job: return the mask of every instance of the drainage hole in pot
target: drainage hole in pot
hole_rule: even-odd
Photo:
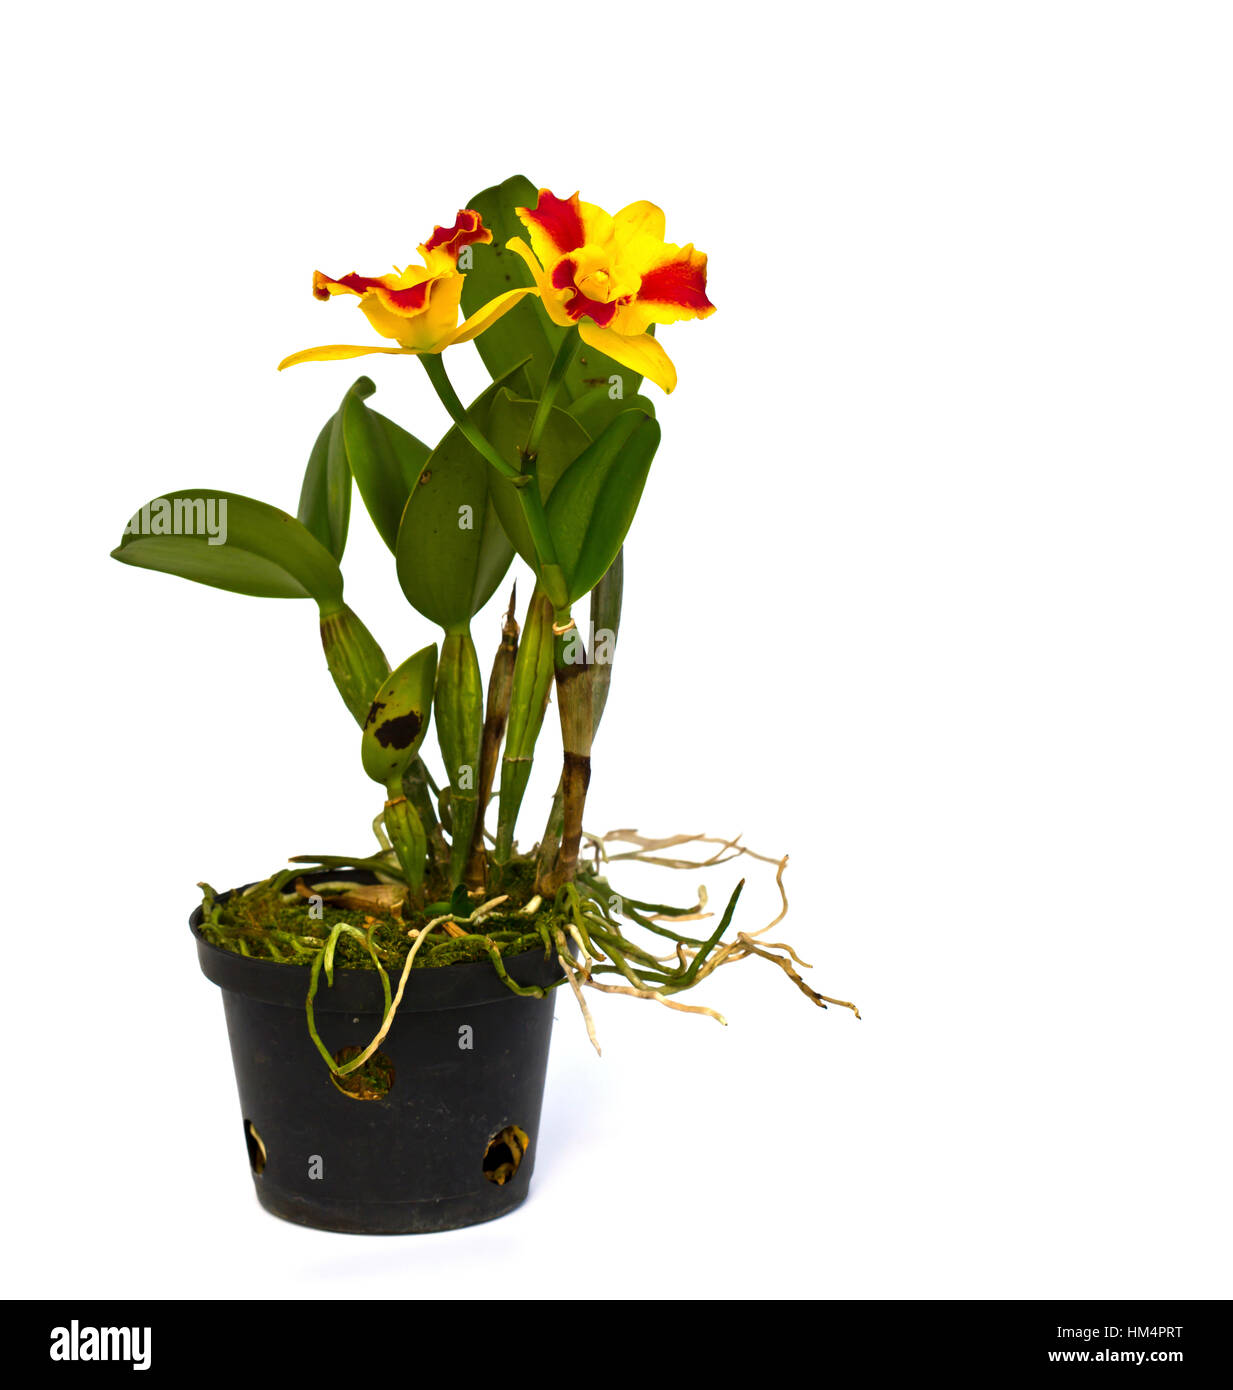
[[[354,1099],[370,1101],[383,1099],[389,1092],[394,1083],[395,1071],[392,1062],[383,1052],[377,1051],[357,1070],[342,1077],[331,1074],[331,1078],[335,1086],[346,1095]],[[334,1054],[335,1065],[341,1066],[359,1056],[365,1050],[357,1046],[346,1046]]]
[[[497,1185],[503,1185],[514,1177],[529,1146],[529,1137],[519,1126],[511,1125],[502,1130],[489,1141],[483,1158],[483,1171],[486,1178]]]
[[[254,1174],[260,1175],[266,1166],[267,1156],[265,1146],[259,1134],[250,1120],[244,1119],[244,1130],[250,1165]]]

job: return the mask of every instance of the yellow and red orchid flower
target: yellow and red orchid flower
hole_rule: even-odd
[[[547,312],[559,326],[577,325],[583,342],[651,380],[669,393],[676,387],[676,370],[661,345],[647,331],[652,325],[710,316],[716,309],[706,296],[706,256],[691,245],[683,247],[664,242],[665,218],[661,209],[646,201],[635,202],[611,216],[595,205],[580,201],[577,193],[563,200],[541,189],[536,208],[515,209],[530,236],[530,247],[517,237],[507,243],[527,263]]]
[[[425,264],[409,266],[384,277],[368,278],[353,273],[336,279],[314,271],[313,295],[322,301],[339,294],[358,295],[363,313],[378,334],[399,344],[395,347],[334,344],[305,350],[291,355],[278,365],[280,369],[308,361],[340,360],[370,354],[438,354],[451,345],[469,341],[488,328],[532,290],[524,287],[500,294],[459,325],[458,318],[464,274],[457,266],[463,247],[492,242],[492,232],[484,226],[478,211],[463,209],[451,228],[435,227],[432,236],[418,248]]]

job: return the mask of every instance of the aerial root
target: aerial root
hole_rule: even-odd
[[[757,955],[774,962],[819,1008],[833,1005],[850,1009],[859,1020],[861,1015],[855,1004],[826,996],[810,988],[794,967],[812,968],[789,943],[758,940],[785,919],[789,905],[783,877],[790,858],[764,855],[742,844],[740,835],[731,838],[694,834],[679,834],[655,838],[642,835],[635,829],[615,829],[603,835],[586,834],[589,849],[594,850],[595,876],[599,879],[601,863],[629,860],[680,870],[697,870],[728,863],[742,856],[775,866],[775,882],[780,898],[780,910],[768,923],[754,931],[738,932],[735,940],[721,941],[722,930],[705,943],[677,940],[674,953],[659,955],[641,949],[638,954],[641,970],[651,961],[664,967],[659,973],[670,976],[674,967],[688,978],[679,988],[689,988],[708,977],[721,966]],[[653,999],[679,1011],[705,1013],[724,1021],[714,1010],[676,1003],[617,958],[617,964],[631,985],[605,985],[590,977],[590,966],[598,950],[587,937],[580,945],[583,963],[581,984],[606,992]],[[653,923],[668,926],[700,921],[713,915],[706,911],[707,893],[702,886],[696,907],[677,911],[663,905],[642,904],[648,915],[623,912],[645,926]],[[608,909],[595,902],[624,952],[630,946]],[[702,857],[691,858],[670,852],[688,846],[715,846]],[[613,849],[618,845],[633,846],[628,849]]]
[[[776,884],[781,900],[781,910],[768,924],[749,935],[760,936],[786,918],[789,904],[782,878],[790,856],[777,857],[764,855],[741,844],[741,834],[731,838],[713,837],[702,834],[680,834],[656,839],[643,836],[633,829],[617,829],[600,836],[587,834],[587,839],[595,849],[596,859],[613,862],[627,859],[680,870],[702,869],[726,863],[743,856],[777,866]],[[663,856],[658,852],[689,844],[719,845],[718,849],[705,859],[691,859]],[[706,900],[705,889],[701,889],[698,913],[678,916],[653,915],[650,920],[667,920],[684,921],[701,920]],[[605,847],[611,843],[625,843],[635,845],[635,849],[610,854]]]
[[[748,933],[738,933],[738,941],[745,947],[747,952],[769,960],[778,965],[807,997],[820,1007],[826,1008],[823,997],[807,985],[801,977],[793,968],[790,960],[786,957],[776,955],[761,944],[754,942]]]
[[[593,1048],[603,1056],[585,989],[646,999],[678,1012],[709,1016],[725,1027],[728,1021],[714,1008],[679,1002],[675,997],[703,981],[722,966],[757,955],[774,963],[818,1008],[836,1005],[862,1017],[855,1004],[815,992],[797,971],[812,968],[788,942],[759,940],[786,917],[789,905],[783,878],[789,858],[764,855],[742,844],[740,835],[730,838],[683,834],[654,839],[625,828],[599,836],[586,834],[587,848],[594,851],[595,869],[562,886],[554,903],[535,897],[518,911],[535,922],[546,951],[555,952],[563,976],[547,989],[567,983],[577,1001]],[[623,896],[611,888],[601,870],[602,863],[629,860],[680,870],[699,870],[732,862],[743,856],[774,866],[780,909],[765,926],[724,939],[745,880],[738,884],[717,927],[703,940],[678,932],[680,926],[712,918],[705,887],[699,887],[696,906],[680,907]],[[364,941],[378,970],[382,969],[370,930],[342,926],[314,962],[308,1002],[310,1032],[335,1074],[341,1077],[365,1065],[389,1033],[417,954],[434,929],[443,928],[449,938],[482,934],[478,924],[509,898],[504,894],[477,905],[469,916],[450,912],[407,934],[413,942],[392,1000],[384,973],[386,1008],[379,1032],[366,1049],[341,1067],[329,1057],[315,1032],[311,1005],[321,967],[332,984],[333,947],[340,929]],[[362,887],[341,881],[315,884],[316,893],[340,906],[374,909],[391,889],[385,885]],[[516,994],[543,998],[546,991],[514,982],[502,968],[500,948],[491,937],[483,937],[491,960],[503,982]],[[674,949],[660,955],[625,935],[630,929],[620,918],[649,930]],[[687,846],[708,847],[698,858],[672,853]],[[622,975],[628,983],[608,984],[594,977],[597,973]],[[311,891],[300,879],[294,892],[306,897]],[[555,908],[557,920],[544,920],[544,911]],[[621,844],[633,846],[622,851],[609,848]],[[373,860],[364,867],[384,868]]]
[[[589,1038],[597,1054],[602,1057],[602,1049],[598,1041],[593,1018],[584,997],[579,983],[569,959],[569,949],[563,932],[557,929],[556,934],[558,946],[558,960],[561,965],[582,1012]]]
[[[821,998],[827,1003],[852,1010],[858,1020],[862,1018],[859,1010],[855,1004],[847,1001],[843,1001],[822,995]]]
[[[392,1001],[388,1002],[382,1024],[376,1036],[362,1052],[342,1066],[337,1065],[314,1033],[314,1039],[336,1075],[345,1076],[363,1066],[379,1048],[389,1032],[402,999],[416,955],[435,927],[451,923],[477,923],[508,899],[508,895],[503,894],[480,905],[466,918],[450,912],[434,919],[421,929],[409,929],[408,934],[413,943],[405,961],[398,985]],[[316,989],[320,965],[319,961],[314,967],[308,1002],[310,1010],[310,1032],[313,1028],[311,1008]],[[327,949],[329,959],[325,961],[328,982],[332,983],[332,948],[338,929],[336,928]]]
[[[713,1018],[723,1026],[727,1026],[727,1019],[717,1011],[705,1006],[684,1004],[668,998],[659,991],[635,988],[631,986],[607,985],[593,979],[586,982],[590,987],[608,994],[619,994],[652,1000],[659,1003],[672,1010],[703,1015]]]

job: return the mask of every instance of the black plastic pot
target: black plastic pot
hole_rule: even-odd
[[[534,1165],[553,1016],[553,993],[541,1000],[514,995],[486,962],[412,971],[392,1027],[379,1048],[394,1073],[386,1095],[362,1100],[340,1091],[309,1035],[305,1014],[309,968],[247,958],[213,946],[199,936],[200,907],[190,917],[202,971],[221,988],[256,1196],[267,1211],[293,1222],[331,1231],[376,1234],[434,1232],[480,1223],[504,1215],[525,1201]],[[330,1051],[367,1047],[382,1025],[382,992],[374,971],[337,968],[332,989],[322,976],[314,1007],[317,1030]],[[508,973],[521,984],[547,985],[560,977],[559,964],[539,950],[506,959]],[[330,873],[327,878],[372,881],[364,874]]]

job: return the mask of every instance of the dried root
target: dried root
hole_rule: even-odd
[[[725,1025],[727,1020],[713,1008],[682,1003],[671,997],[698,984],[721,966],[756,956],[772,961],[819,1008],[834,1004],[860,1014],[855,1005],[820,994],[807,984],[795,967],[812,968],[788,943],[757,940],[783,920],[789,908],[783,878],[789,859],[762,855],[743,845],[739,835],[731,839],[685,834],[655,839],[624,829],[585,838],[594,868],[581,870],[575,883],[563,885],[554,905],[568,917],[564,929],[555,929],[558,957],[569,985],[582,1010],[591,1044],[600,1052],[593,1019],[582,992],[586,989],[652,1000],[676,1011],[706,1015]],[[700,888],[696,905],[684,908],[642,902],[615,894],[601,874],[601,866],[610,862],[632,860],[678,870],[702,869],[728,863],[742,856],[773,865],[782,907],[772,920],[753,932],[737,932],[734,939],[723,941],[745,881],[737,885],[718,927],[706,941],[681,933],[680,926],[709,919],[706,889]],[[629,939],[623,918],[675,943],[673,951],[658,955]],[[669,852],[690,845],[718,847],[701,857],[687,857]],[[616,973],[627,983],[605,983],[599,976]],[[609,847],[623,844],[634,848],[615,851]]]

